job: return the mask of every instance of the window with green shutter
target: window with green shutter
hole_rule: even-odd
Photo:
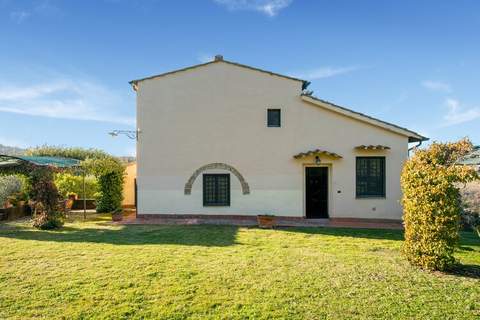
[[[281,110],[279,109],[268,109],[267,112],[267,126],[270,127],[281,127]]]
[[[381,197],[385,197],[385,157],[356,157],[356,198]]]
[[[203,174],[203,206],[230,206],[230,174]]]

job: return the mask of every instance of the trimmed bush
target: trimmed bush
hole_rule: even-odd
[[[465,139],[455,143],[433,143],[427,150],[418,150],[406,163],[403,169],[401,179],[403,194],[402,202],[404,207],[405,240],[403,247],[403,253],[412,264],[428,270],[446,270],[455,262],[453,255],[455,246],[457,245],[461,207],[460,194],[456,184],[471,181],[477,177],[475,171],[468,167],[453,165],[457,159],[471,150],[472,146],[469,140]]]
[[[97,199],[97,212],[113,212],[122,206],[121,205],[123,198],[122,190],[123,182],[123,174],[116,172],[110,172],[99,177],[99,184],[101,191]]]

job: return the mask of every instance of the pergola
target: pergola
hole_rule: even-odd
[[[83,202],[84,216],[86,216],[86,199],[85,176],[86,175],[85,170],[82,169],[80,165],[80,160],[71,158],[56,157],[46,156],[20,156],[4,155],[0,155],[0,172],[9,170],[13,170],[30,165],[36,167],[51,167],[59,169],[75,169],[79,170],[82,174],[83,180]]]
[[[15,167],[23,165],[27,163],[31,164],[35,166],[49,166],[59,168],[68,168],[79,167],[80,161],[76,159],[71,158],[67,158],[44,156],[20,156],[4,155],[0,155],[0,170],[3,168]]]

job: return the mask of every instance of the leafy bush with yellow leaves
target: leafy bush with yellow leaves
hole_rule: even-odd
[[[475,171],[470,167],[454,165],[458,158],[468,153],[474,147],[467,138],[454,143],[433,143],[428,149],[416,151],[412,157],[406,162],[402,172],[401,180],[403,195],[405,238],[403,253],[412,264],[428,270],[446,270],[455,263],[453,253],[458,240],[458,236],[461,207],[461,199],[457,184],[472,181],[478,177]]]

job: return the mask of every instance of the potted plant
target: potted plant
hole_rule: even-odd
[[[276,219],[274,215],[264,214],[266,215],[258,215],[257,218],[258,223],[260,228],[273,228],[276,224]]]
[[[67,194],[67,198],[71,200],[73,200],[73,201],[78,199],[78,195],[76,193],[72,192],[68,192]]]
[[[21,191],[14,194],[10,197],[9,198],[10,203],[14,206],[19,207],[21,207],[25,205],[28,199],[28,197],[26,193]]]
[[[122,212],[124,211],[120,208],[118,208],[112,212],[112,221],[116,222],[121,221],[122,221],[123,217]]]

